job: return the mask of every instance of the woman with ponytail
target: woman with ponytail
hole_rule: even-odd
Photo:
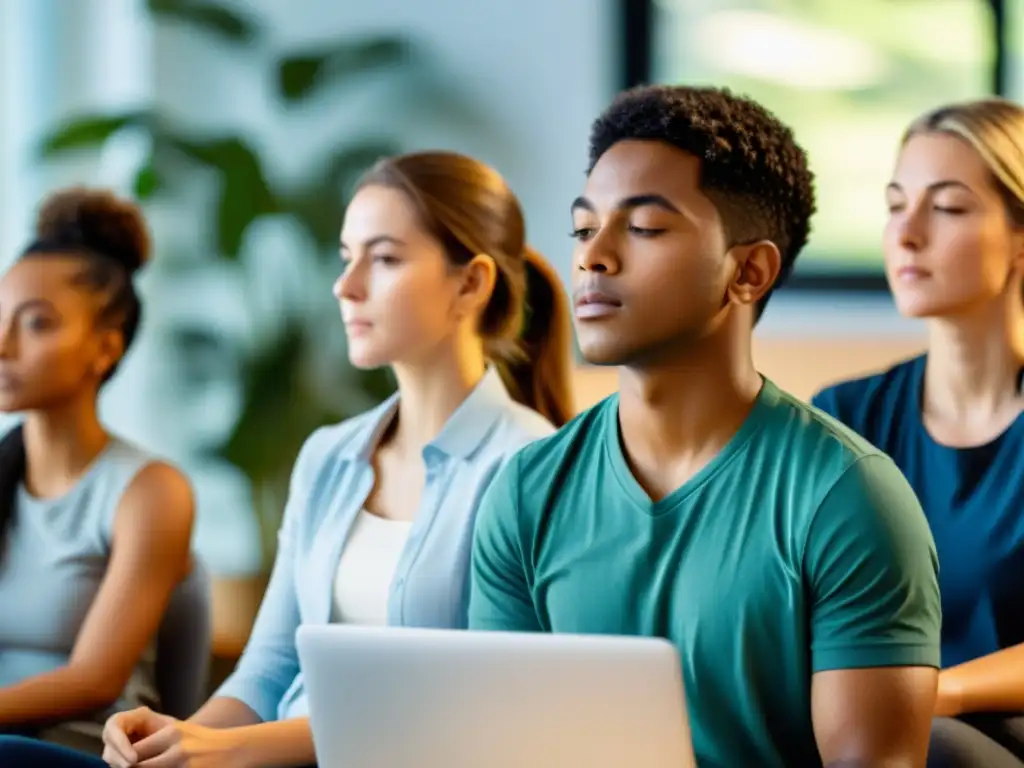
[[[148,704],[158,707],[154,692],[152,642],[173,589],[187,573],[194,503],[188,481],[180,472],[111,434],[97,416],[97,396],[102,385],[114,374],[138,327],[141,307],[131,281],[148,256],[149,240],[143,218],[137,207],[106,192],[76,188],[56,193],[41,207],[34,241],[0,280],[0,411],[24,414],[23,422],[0,440],[0,732],[67,744],[100,754],[102,725],[112,712]],[[0,744],[0,765],[37,764],[10,760]]]
[[[183,723],[145,709],[113,716],[104,731],[109,765],[216,766],[289,766],[315,763],[306,696],[294,644],[299,624],[338,623],[453,628],[467,627],[468,569],[477,504],[499,467],[523,444],[551,433],[573,415],[569,381],[571,324],[565,296],[552,269],[526,245],[522,207],[499,174],[476,160],[453,153],[427,152],[385,159],[367,172],[346,212],[339,245],[343,272],[333,288],[346,329],[350,361],[360,368],[391,367],[398,382],[398,394],[370,412],[314,433],[298,455],[280,534],[277,560],[250,641],[233,675],[193,717]]]

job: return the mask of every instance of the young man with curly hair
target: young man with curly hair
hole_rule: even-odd
[[[890,459],[855,434],[782,390],[757,372],[751,354],[752,328],[806,242],[814,208],[813,177],[791,131],[757,103],[714,88],[646,87],[623,93],[593,125],[586,192],[571,205],[575,246],[573,278],[577,331],[584,356],[592,364],[620,366],[620,391],[513,458],[492,485],[478,515],[469,623],[476,629],[645,635],[669,638],[680,650],[696,754],[702,767],[924,766],[939,662],[940,611],[934,545],[913,490]]]

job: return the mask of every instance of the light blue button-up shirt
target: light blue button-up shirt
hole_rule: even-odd
[[[317,430],[303,445],[293,470],[289,496],[281,527],[276,562],[249,641],[235,671],[215,694],[240,699],[266,721],[308,715],[308,709],[294,638],[299,624],[327,624],[330,620],[334,577],[349,530],[375,484],[371,459],[376,443],[398,407],[397,394],[375,409],[343,423]],[[539,414],[513,401],[493,367],[446,423],[440,434],[422,450],[427,475],[420,505],[389,590],[388,625],[443,628],[466,628],[469,587],[468,574],[474,520],[481,496],[503,462],[527,442],[554,433],[554,427]]]

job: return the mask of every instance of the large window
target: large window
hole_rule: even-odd
[[[1005,19],[1006,29],[1004,33],[1009,60],[1006,65],[1007,72],[1006,83],[1008,94],[1014,98],[1024,101],[1024,0],[1007,0],[1005,10]]]
[[[725,85],[759,100],[792,126],[809,154],[818,182],[819,211],[796,277],[819,283],[881,274],[880,238],[885,215],[883,194],[901,131],[914,116],[941,103],[993,93],[993,69],[997,48],[991,3],[979,0],[652,0],[650,51],[650,81]],[[1022,14],[1024,0],[1008,0],[1005,15]],[[1020,56],[1023,42],[1019,38],[1008,54]]]

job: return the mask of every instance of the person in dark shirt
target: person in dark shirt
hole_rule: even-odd
[[[1024,108],[1007,100],[990,99],[942,107],[916,120],[906,133],[886,195],[890,213],[884,239],[887,277],[901,314],[929,321],[927,353],[878,374],[833,386],[814,396],[812,403],[849,426],[894,458],[922,502],[938,549],[943,616],[942,659],[932,743],[931,765],[1021,766],[1024,761],[1024,655],[1024,391]]]

